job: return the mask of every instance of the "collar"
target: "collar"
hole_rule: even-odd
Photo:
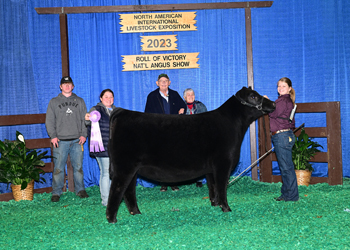
[[[168,103],[169,96],[169,92],[168,90],[166,95],[162,94],[164,93],[159,90],[160,95],[165,99],[166,99]]]

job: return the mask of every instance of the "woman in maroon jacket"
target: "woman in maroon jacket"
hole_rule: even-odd
[[[282,77],[277,84],[277,88],[279,95],[278,99],[275,101],[276,105],[275,111],[269,114],[270,122],[270,129],[272,136],[272,140],[278,163],[281,173],[282,180],[281,195],[280,197],[276,198],[276,201],[298,201],[299,199],[298,186],[292,158],[292,148],[295,142],[295,136],[292,130],[295,128],[295,119],[290,120],[290,115],[294,106],[295,96],[295,92],[292,87],[292,83],[290,79],[286,77]]]

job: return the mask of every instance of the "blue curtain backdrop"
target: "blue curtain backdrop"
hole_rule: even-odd
[[[195,90],[196,98],[206,104],[209,111],[218,107],[243,86],[247,86],[247,77],[244,9],[229,9],[225,10],[196,10],[197,31],[176,32],[120,34],[119,13],[68,14],[70,74],[75,84],[74,92],[85,100],[88,110],[99,101],[99,93],[106,88],[111,88],[115,94],[115,105],[132,110],[143,111],[148,93],[156,88],[155,82],[159,73],[167,73],[171,80],[171,88],[182,94],[184,89],[190,87]],[[349,121],[349,102],[348,63],[350,30],[350,3],[346,0],[311,1],[296,0],[294,1],[275,1],[270,8],[252,8],[253,58],[255,88],[259,93],[268,95],[272,100],[277,98],[276,82],[284,75],[292,79],[298,102],[312,102],[339,101],[341,106],[343,175],[350,178],[349,153],[349,142],[350,132],[345,128]],[[61,59],[59,15],[38,15],[34,8],[42,7],[163,4],[169,1],[154,0],[150,1],[84,0],[0,0],[0,90],[1,96],[0,115],[45,113],[50,99],[58,95],[61,75]],[[141,52],[140,35],[177,34],[178,51],[170,51],[164,53],[182,53],[199,52],[199,69],[123,72],[122,55],[155,54],[164,52]],[[0,139],[14,139],[16,130],[21,131],[27,139],[48,136],[44,125],[0,127]],[[88,156],[88,148],[85,144],[84,166],[85,182],[86,186],[98,185],[99,173],[96,161]],[[297,125],[305,123],[307,127],[326,126],[325,114],[296,114]],[[235,173],[239,173],[250,165],[250,138],[247,132],[242,145],[240,163]],[[314,176],[327,176],[327,164],[316,164]],[[170,3],[206,3],[219,1],[174,0]],[[51,175],[47,173],[47,184],[38,186],[42,187],[51,185]],[[4,184],[0,184],[0,193],[9,191]],[[327,152],[326,140],[318,139]],[[278,173],[278,167],[274,166],[274,172]]]

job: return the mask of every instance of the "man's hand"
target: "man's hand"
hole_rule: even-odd
[[[59,139],[57,137],[52,139],[51,138],[51,142],[55,148],[58,148],[58,143]]]
[[[85,137],[81,136],[79,138],[79,144],[82,145],[85,143],[86,139]]]
[[[178,113],[181,114],[185,113],[184,112],[184,108],[181,108]]]

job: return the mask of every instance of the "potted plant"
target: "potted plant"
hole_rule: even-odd
[[[44,167],[45,163],[41,159],[51,158],[53,156],[47,155],[48,151],[42,152],[38,152],[34,149],[26,149],[24,137],[20,132],[16,131],[16,141],[11,141],[6,139],[3,141],[0,140],[0,182],[11,184],[11,186],[15,200],[19,200],[21,196],[25,196],[21,198],[32,200],[33,198],[34,181],[42,183],[46,182],[44,178],[39,175],[45,172],[39,167]],[[15,195],[16,190],[22,193],[22,195]],[[26,192],[29,192],[29,198],[26,198]]]
[[[311,176],[313,169],[312,164],[308,161],[313,157],[314,157],[317,152],[321,152],[318,148],[323,148],[321,145],[314,141],[310,139],[307,133],[306,135],[304,128],[302,128],[300,135],[296,136],[296,140],[292,150],[292,157],[296,174],[297,176],[298,185],[304,185],[308,186],[310,182]]]

